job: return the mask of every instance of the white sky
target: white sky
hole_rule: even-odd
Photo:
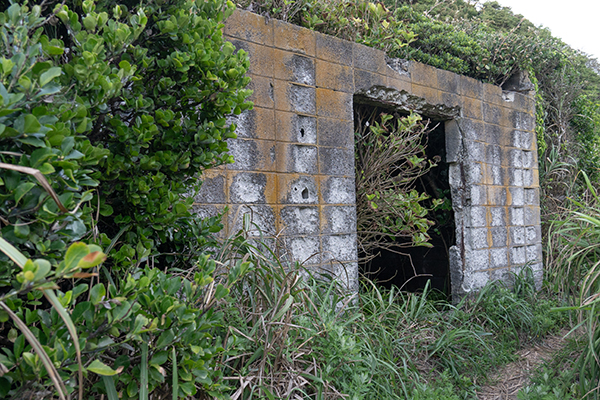
[[[496,0],[499,4],[511,8],[515,14],[521,14],[537,26],[541,25],[550,29],[553,35],[560,38],[572,47],[583,51],[600,60],[600,0]]]

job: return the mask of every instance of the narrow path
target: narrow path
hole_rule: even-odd
[[[547,337],[544,341],[535,345],[523,349],[518,352],[519,359],[516,361],[507,365],[497,373],[490,377],[492,384],[482,387],[478,394],[479,400],[513,400],[517,399],[517,394],[520,389],[529,383],[529,378],[542,362],[550,360],[555,352],[564,347],[566,341],[563,336],[569,332],[565,330],[555,335]]]

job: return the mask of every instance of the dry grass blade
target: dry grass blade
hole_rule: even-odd
[[[27,326],[5,303],[0,301],[0,307],[6,311],[24,335],[32,347],[39,356],[58,393],[60,399],[65,400],[70,399],[68,392],[57,371],[54,365],[35,336]]]
[[[46,179],[43,175],[39,170],[33,168],[15,165],[3,163],[0,163],[0,168],[11,170],[31,175],[35,178],[48,193],[52,198],[62,212],[67,213],[69,212],[64,206],[61,202],[58,196],[52,188]]]

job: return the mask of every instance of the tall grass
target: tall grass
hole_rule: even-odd
[[[222,306],[227,326],[226,351],[220,366],[225,377],[234,388],[230,394],[233,399],[446,399],[473,397],[479,382],[494,368],[511,360],[518,346],[540,338],[555,327],[557,320],[547,316],[551,304],[538,300],[531,275],[516,276],[513,287],[496,284],[488,285],[477,297],[465,299],[456,306],[435,299],[439,297],[427,285],[421,293],[404,293],[395,288],[385,290],[368,281],[364,281],[357,299],[329,276],[318,271],[309,271],[299,264],[286,264],[272,251],[261,245],[261,238],[247,236],[242,232],[225,242],[218,255],[224,268],[230,268],[241,260],[252,266],[231,290],[231,302]]]
[[[556,289],[577,300],[575,306],[562,308],[579,311],[579,325],[585,332],[587,340],[580,357],[575,364],[577,374],[579,397],[585,399],[600,399],[600,393],[600,218],[600,199],[593,184],[589,180],[586,174],[581,172],[586,189],[578,199],[571,199],[563,213],[551,221],[547,251],[547,263],[549,267],[548,279]]]

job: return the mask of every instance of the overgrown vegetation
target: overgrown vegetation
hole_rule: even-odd
[[[210,239],[209,233],[220,229],[219,219],[199,221],[189,212],[193,195],[201,170],[232,161],[224,139],[234,136],[235,126],[226,124],[226,117],[249,108],[246,73],[248,58],[222,39],[222,20],[233,11],[233,4],[222,1],[156,1],[139,4],[87,0],[83,2],[26,2],[5,4],[1,14],[0,77],[0,230],[3,242],[0,257],[0,290],[3,309],[0,313],[0,398],[39,398],[76,396],[80,399],[103,396],[126,398],[178,398],[204,393],[219,398],[226,389],[214,364],[222,351],[222,341],[209,333],[223,320],[211,307],[227,295],[228,282],[213,283],[214,261],[202,253]],[[94,267],[101,259],[81,266],[83,242],[90,244],[88,253],[101,255],[100,248],[109,256],[103,267]],[[187,272],[181,277],[164,270],[174,268]],[[89,273],[78,269],[93,267]]]
[[[370,106],[355,106],[355,130],[357,226],[359,251],[363,256],[361,262],[366,262],[376,256],[380,248],[398,252],[405,247],[431,245],[427,242],[430,238],[428,230],[434,224],[427,219],[430,209],[423,203],[431,197],[414,189],[416,180],[425,174],[435,165],[433,160],[427,160],[425,153],[427,125],[418,114],[414,114],[404,117],[388,114]],[[432,208],[438,206],[442,201],[434,198]]]
[[[478,386],[493,369],[512,360],[515,350],[567,325],[565,313],[549,311],[577,296],[580,301],[564,309],[579,311],[587,343],[568,350],[581,355],[574,364],[542,373],[519,396],[523,398],[598,398],[598,226],[597,196],[600,81],[597,62],[573,50],[545,31],[492,2],[478,9],[463,0],[373,3],[364,1],[243,1],[243,7],[385,50],[392,56],[409,58],[500,85],[518,69],[527,70],[537,88],[537,127],[545,208],[554,217],[550,225],[547,281],[560,300],[537,292],[526,269],[510,288],[498,283],[487,285],[478,295],[451,306],[430,289],[411,294],[381,289],[365,281],[358,297],[352,297],[327,276],[313,276],[301,266],[284,264],[254,236],[250,241],[243,231],[220,243],[209,234],[220,229],[218,217],[199,222],[190,211],[191,196],[204,169],[231,162],[224,139],[235,136],[225,117],[247,110],[247,57],[221,38],[222,22],[234,7],[222,0],[155,0],[141,3],[85,0],[1,3],[0,79],[0,398],[70,398],[145,399],[187,398],[456,399],[473,397]],[[365,193],[366,204],[377,210],[390,199],[392,211],[410,203],[411,217],[377,226],[391,236],[406,235],[420,244],[428,239],[422,195],[402,199],[389,187]],[[361,139],[385,151],[399,142],[407,144],[408,179],[424,172],[421,142],[411,140],[418,117],[397,121],[402,130],[390,129],[388,116],[359,133]]]

